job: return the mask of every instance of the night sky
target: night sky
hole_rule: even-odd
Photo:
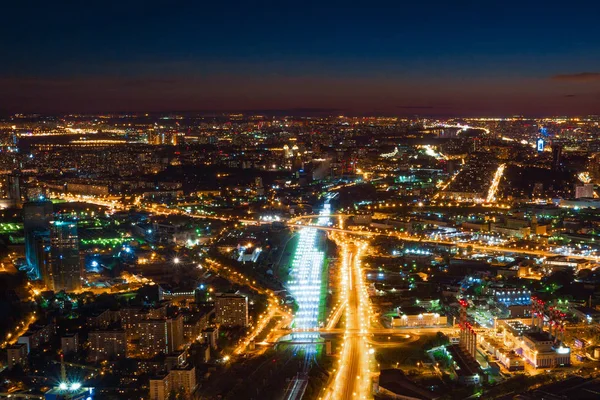
[[[191,111],[260,110],[335,114],[450,115],[495,115],[520,114],[532,116],[600,114],[600,1],[577,2],[499,1],[341,2],[283,1],[277,2],[131,1],[109,2],[87,1],[35,1],[13,1],[3,6],[0,28],[0,112],[35,112],[46,113],[124,111]]]

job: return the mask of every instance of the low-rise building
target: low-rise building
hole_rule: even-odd
[[[447,317],[437,313],[429,312],[425,312],[425,309],[421,307],[405,307],[397,309],[398,315],[392,318],[392,327],[405,327],[428,326],[436,326],[447,325]]]
[[[573,312],[574,316],[578,318],[581,321],[587,323],[596,323],[600,322],[600,311],[589,307],[574,307]]]

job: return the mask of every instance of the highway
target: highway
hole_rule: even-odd
[[[363,242],[349,242],[344,234],[334,237],[341,249],[342,257],[340,276],[341,294],[342,300],[345,305],[345,320],[344,339],[338,367],[335,376],[325,391],[325,399],[365,399],[370,397],[369,351],[366,338],[369,326],[370,316],[370,309],[368,303],[368,298],[364,285],[361,258],[367,245]]]
[[[565,254],[550,251],[518,248],[514,247],[495,246],[491,246],[468,242],[457,242],[446,240],[430,239],[412,236],[395,232],[378,232],[351,230],[327,226],[322,226],[314,224],[303,224],[297,223],[301,220],[312,219],[322,217],[321,215],[306,215],[297,217],[291,219],[285,223],[290,229],[301,229],[309,226],[315,229],[330,232],[335,232],[368,237],[382,236],[389,237],[394,237],[400,240],[419,242],[427,244],[439,244],[456,246],[460,248],[465,248],[470,247],[474,250],[521,254],[542,257],[551,257]],[[149,212],[161,215],[186,215],[193,218],[238,222],[251,225],[270,224],[270,222],[234,218],[215,215],[200,215],[188,213],[181,210],[176,210],[161,206],[150,207],[138,205],[139,208]],[[68,201],[86,202],[92,204],[100,205],[115,209],[125,210],[130,208],[130,205],[123,205],[114,200],[104,200],[89,196],[79,196],[64,194],[65,193],[58,194],[54,193],[53,196]],[[577,258],[600,262],[600,256],[573,254],[569,254],[568,257]],[[336,217],[347,218],[352,216],[345,214],[331,214],[330,217]]]
[[[425,244],[440,244],[454,246],[465,249],[469,247],[474,250],[499,252],[531,255],[539,257],[551,257],[563,255],[559,253],[543,250],[526,249],[514,247],[494,246],[485,245],[469,242],[458,242],[446,240],[430,239],[412,236],[396,232],[378,232],[351,230],[333,227],[321,226],[317,226],[309,225],[316,229],[367,237],[385,236],[386,237],[394,237],[401,240],[424,243]],[[571,254],[567,257],[591,260],[596,262],[600,261],[600,256],[583,255],[575,254]],[[289,224],[290,228],[296,227],[298,228],[308,226],[299,224]]]

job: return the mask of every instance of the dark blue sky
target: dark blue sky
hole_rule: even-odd
[[[292,109],[307,108],[362,114],[372,113],[449,115],[556,114],[600,113],[600,4],[596,2],[519,1],[491,2],[444,1],[414,2],[335,2],[238,2],[126,1],[116,2],[13,2],[4,8],[0,29],[3,60],[0,64],[0,110],[14,112],[131,111]]]

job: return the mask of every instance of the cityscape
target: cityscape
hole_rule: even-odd
[[[216,116],[132,115],[10,116],[2,124],[2,240],[3,324],[2,397],[38,399],[165,399],[256,398],[312,399],[397,398],[434,399],[478,397],[536,399],[558,394],[576,399],[600,385],[600,315],[598,294],[600,243],[600,117],[530,119],[525,117],[440,119],[373,117],[273,117],[237,114]]]
[[[16,2],[7,6],[1,30],[6,58],[0,65],[0,399],[63,400],[559,400],[600,398],[600,99],[598,5],[533,4],[457,4],[446,2],[344,5],[330,3],[160,2],[152,0],[95,4]]]

